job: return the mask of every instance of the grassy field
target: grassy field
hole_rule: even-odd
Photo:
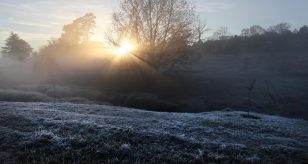
[[[0,163],[215,163],[219,162],[224,163],[303,163],[308,160],[308,122],[306,121],[253,113],[254,118],[247,118],[243,112],[228,110],[217,112],[209,112],[196,114],[186,113],[161,113],[104,105],[80,105],[68,103],[28,103],[0,102]]]

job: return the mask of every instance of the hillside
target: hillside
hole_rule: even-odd
[[[260,163],[303,163],[308,160],[308,125],[307,121],[258,114],[254,113],[260,119],[247,118],[243,117],[244,112],[234,111],[209,112],[196,114],[182,113],[162,113],[145,111],[120,107],[100,105],[81,105],[66,103],[16,103],[0,102],[0,163],[46,163],[50,162],[79,163],[116,163],[120,161],[124,163],[160,163],[164,162],[171,163],[229,162]]]
[[[243,54],[225,54],[205,55],[198,63],[194,64],[193,71],[186,73],[187,85],[187,90],[192,93],[188,97],[193,99],[194,108],[189,108],[199,111],[219,110],[223,108],[230,107],[243,110],[247,107],[246,101],[249,94],[248,88],[255,79],[255,86],[251,94],[253,103],[248,105],[250,109],[260,113],[273,114],[289,117],[308,119],[308,114],[307,110],[308,102],[308,64],[308,57],[306,53],[295,53],[265,53]],[[194,107],[198,105],[200,107]]]

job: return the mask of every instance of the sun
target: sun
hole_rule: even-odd
[[[134,46],[131,42],[127,41],[123,41],[120,45],[117,50],[117,55],[120,56],[124,56],[129,54],[130,52],[134,50]]]

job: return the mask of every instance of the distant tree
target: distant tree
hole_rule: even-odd
[[[64,25],[63,30],[61,37],[57,39],[53,39],[45,46],[39,49],[36,59],[35,70],[43,72],[48,72],[48,74],[57,72],[64,67],[68,67],[66,61],[68,62],[77,63],[78,57],[82,56],[86,55],[85,48],[87,44],[91,44],[90,37],[93,33],[93,29],[95,28],[96,21],[95,23],[95,17],[92,13],[88,13],[83,16],[76,19],[70,24]],[[76,60],[75,62],[71,61]]]
[[[205,20],[203,21],[199,20],[197,21],[196,22],[195,27],[195,31],[196,35],[195,33],[197,40],[197,42],[202,42],[202,37],[206,31],[207,32],[209,30],[207,26],[207,24]]]
[[[108,37],[110,41],[116,45],[122,40],[126,38],[136,43],[142,53],[142,58],[149,62],[157,71],[165,71],[176,65],[183,65],[183,63],[187,62],[188,55],[187,53],[183,53],[188,46],[191,40],[194,39],[194,21],[196,20],[194,7],[186,0],[120,0],[120,9],[113,14],[113,31],[116,36]],[[140,55],[141,53],[136,55]]]
[[[255,35],[261,35],[265,33],[266,31],[264,28],[258,25],[254,25],[250,27],[250,33],[252,36]]]
[[[251,27],[247,29],[243,29],[241,33],[241,36],[248,36],[261,35],[265,33],[266,31],[264,28],[258,25],[255,25],[251,26]]]
[[[308,26],[306,25],[305,25],[301,27],[298,32],[299,34],[303,34],[307,35],[308,33]]]
[[[229,36],[224,39],[220,39],[225,30],[220,28],[215,34],[217,40],[209,40],[202,44],[202,48],[203,54],[209,53],[207,54],[240,53],[257,53],[294,52],[307,52],[308,50],[307,41],[308,43],[308,28],[306,25],[302,27],[298,30],[291,31],[289,23],[281,23],[271,27],[267,30],[264,30],[261,26],[257,25],[252,26],[249,28],[243,29],[240,36]]]
[[[95,28],[96,24],[95,19],[96,19],[95,15],[91,13],[88,13],[83,16],[76,19],[70,24],[64,26],[62,35],[60,39],[62,41],[71,44],[78,44],[82,42],[85,42],[89,40],[91,34],[93,34],[93,29]]]
[[[288,23],[280,23],[278,24],[273,26],[268,29],[269,32],[274,32],[280,34],[288,32],[292,32],[290,31],[291,25]]]
[[[213,38],[217,40],[224,40],[229,38],[230,34],[228,27],[221,27],[217,29],[213,34]]]
[[[92,35],[96,24],[95,20],[96,16],[91,13],[87,13],[87,14],[74,20],[73,23],[66,25],[63,26],[63,32],[60,38],[51,40],[47,45],[43,47],[39,50],[38,54],[42,56],[57,56],[62,55],[61,56],[70,54],[75,53],[79,47],[81,43],[88,42],[90,38],[90,35]]]
[[[248,28],[244,28],[246,29],[242,29],[241,34],[241,36],[245,36],[248,37],[252,34],[250,34],[250,29]]]
[[[48,42],[48,45],[41,47],[38,52],[39,55],[37,56],[45,57],[49,57],[47,58],[54,57],[58,57],[60,55],[66,54],[65,51],[70,51],[68,50],[72,47],[68,47],[66,44],[62,44],[64,43],[59,40],[61,39],[53,39]]]
[[[5,46],[3,47],[2,48],[1,52],[5,57],[9,57],[13,59],[22,61],[26,59],[26,58],[30,56],[33,50],[29,44],[18,36],[19,35],[15,33],[11,33],[9,37],[7,38],[5,42]]]

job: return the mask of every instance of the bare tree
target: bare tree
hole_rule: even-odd
[[[194,7],[185,0],[121,0],[119,10],[113,14],[113,32],[114,36],[108,38],[114,43],[118,43],[125,38],[129,38],[132,42],[133,40],[139,48],[139,57],[142,53],[142,58],[148,61],[154,67],[158,70],[164,70],[169,66],[184,62],[187,56],[182,53],[187,47],[194,37],[194,23],[196,19]]]
[[[258,25],[254,25],[250,27],[250,31],[251,35],[261,35],[265,33],[266,31],[262,26]]]
[[[205,21],[198,20],[196,23],[195,27],[195,31],[197,39],[198,42],[202,42],[202,36],[203,36],[205,32],[209,31],[207,24],[208,23],[204,20]]]
[[[301,27],[298,32],[300,34],[305,34],[303,35],[308,34],[308,26],[306,25],[305,25]]]
[[[279,34],[287,32],[292,32],[290,31],[291,25],[288,23],[280,23],[278,24],[273,26],[268,29],[268,31],[277,33]]]
[[[258,25],[254,25],[249,28],[245,29],[242,30],[241,35],[242,36],[250,36],[261,35],[265,33],[266,31],[264,28]]]
[[[217,40],[221,40],[228,39],[230,35],[230,33],[228,27],[221,27],[218,29],[213,34],[213,38]]]
[[[241,34],[241,36],[244,36],[249,37],[250,35],[250,29],[248,28],[244,28],[246,29],[242,29]]]

